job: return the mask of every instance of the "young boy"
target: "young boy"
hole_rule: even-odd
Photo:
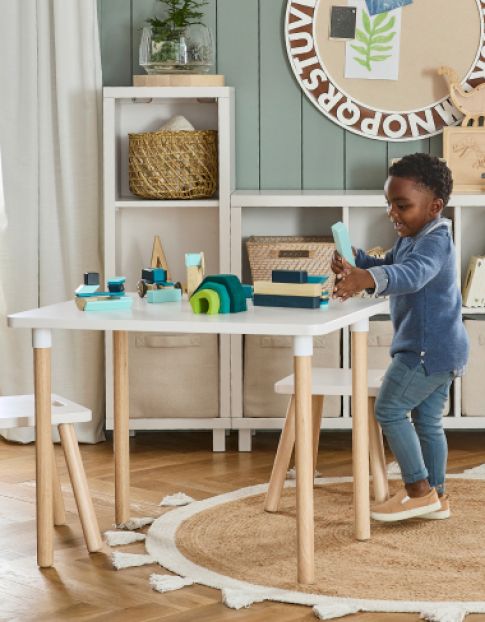
[[[398,236],[396,243],[383,259],[368,256],[361,250],[354,251],[357,268],[352,267],[335,252],[331,266],[337,277],[333,297],[344,300],[362,290],[372,290],[376,296],[389,296],[394,335],[390,351],[392,361],[385,375],[375,406],[375,415],[400,466],[405,487],[386,502],[373,506],[371,517],[382,521],[398,521],[418,516],[437,519],[450,517],[449,498],[444,492],[447,457],[447,443],[442,424],[442,414],[453,376],[462,374],[467,361],[469,346],[461,315],[461,296],[457,284],[455,254],[450,221],[440,216],[452,191],[451,171],[438,158],[419,153],[404,157],[390,167],[384,190],[388,205],[387,212]],[[406,415],[410,410],[412,414],[413,424]]]

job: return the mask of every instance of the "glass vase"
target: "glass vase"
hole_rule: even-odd
[[[148,74],[208,73],[214,65],[214,49],[212,37],[209,29],[204,24],[192,24],[182,28],[156,28],[151,26],[143,28],[139,52],[139,63]]]

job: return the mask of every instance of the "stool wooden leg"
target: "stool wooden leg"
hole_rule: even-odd
[[[293,395],[290,400],[284,425],[280,438],[269,483],[264,510],[270,512],[278,512],[280,499],[295,442],[295,400]]]
[[[129,434],[129,399],[128,350],[128,333],[124,331],[113,331],[113,364],[114,376],[113,380],[114,390],[114,437],[115,459],[115,524],[125,523],[129,518],[130,505],[129,500],[130,477]]]
[[[317,467],[320,431],[320,426],[322,415],[322,410],[323,406],[324,396],[320,395],[312,395],[312,410],[313,426],[314,458],[314,472]]]
[[[60,481],[56,462],[55,453],[53,447],[53,484],[54,516],[54,526],[66,525],[66,517]]]
[[[374,415],[374,411],[375,397],[369,397],[368,402],[369,424],[369,441],[370,467],[373,480],[374,498],[377,503],[381,503],[389,497],[388,482],[386,468],[386,464],[382,433],[381,429]]]
[[[102,541],[97,520],[88,487],[74,427],[72,424],[62,424],[58,426],[62,444],[69,472],[71,482],[87,547],[90,553],[98,551],[102,548]]]

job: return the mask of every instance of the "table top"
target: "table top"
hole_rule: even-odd
[[[326,334],[379,314],[388,313],[388,301],[380,299],[352,299],[342,303],[332,299],[328,309],[294,309],[267,307],[255,307],[250,303],[247,311],[234,314],[202,315],[194,314],[187,300],[172,303],[152,304],[134,294],[130,294],[134,299],[132,310],[125,311],[97,312],[79,310],[73,300],[8,315],[8,325],[15,328],[27,328],[161,332],[221,334],[253,334],[299,336],[313,336]]]

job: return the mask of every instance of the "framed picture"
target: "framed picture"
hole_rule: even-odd
[[[466,191],[485,191],[485,127],[445,127],[443,133],[443,155],[453,175],[455,192]]]

